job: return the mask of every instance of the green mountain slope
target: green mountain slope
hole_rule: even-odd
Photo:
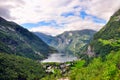
[[[55,51],[54,48],[50,47],[39,38],[35,35],[17,24],[13,22],[6,21],[6,20],[0,17],[0,52],[3,52],[11,54],[11,53],[14,54],[22,56],[27,57],[34,59],[41,59],[47,56],[49,52],[50,53],[51,53]]]
[[[68,75],[70,79],[71,80],[120,80],[120,8],[116,13],[112,15],[109,21],[100,31],[95,34],[93,39],[90,43],[88,53],[86,54],[91,54],[91,53],[97,58],[93,58],[89,63],[87,66],[85,66],[77,68],[77,67],[69,72],[71,73],[69,74]]]
[[[39,33],[34,33],[38,36],[48,44],[51,46],[52,46],[58,49],[59,52],[62,52],[68,54],[66,53],[70,54],[68,53],[73,54],[80,54],[85,46],[86,45],[89,43],[92,37],[95,32],[96,31],[92,30],[86,29],[87,30],[82,30],[72,31],[68,31],[63,33],[59,35],[54,37],[50,36],[45,35],[47,36],[45,37],[44,38],[45,34]]]
[[[22,58],[24,57],[17,56],[10,54],[0,53],[0,80],[40,80],[44,75],[45,77],[45,71],[40,63],[37,62],[27,58]]]
[[[92,51],[96,54],[94,55],[97,55],[103,56],[111,52],[112,51],[116,51],[120,50],[120,8],[110,19],[108,23],[97,33],[94,35],[94,39],[92,40],[90,46],[92,47]]]
[[[70,79],[71,80],[120,80],[120,51],[116,52],[112,52],[105,56],[106,59],[103,61],[104,60],[100,57],[94,58],[89,65],[80,67],[79,68],[75,67],[76,68],[72,69],[68,75],[68,76]]]

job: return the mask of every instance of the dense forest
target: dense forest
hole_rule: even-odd
[[[10,54],[0,53],[0,80],[38,80],[44,76],[45,76],[45,71],[42,66],[41,63],[34,61],[30,59],[18,56],[16,56],[12,54]]]

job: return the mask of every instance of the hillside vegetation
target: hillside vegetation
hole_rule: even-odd
[[[93,40],[92,39],[90,46],[91,44],[92,49],[95,53],[95,55],[99,56],[97,55],[103,56],[110,53],[112,51],[116,51],[120,50],[120,10],[118,10],[110,19],[109,21],[100,31],[95,34]]]
[[[77,68],[71,71],[69,77],[70,75],[70,80],[119,80],[120,78],[120,8],[110,19],[110,20],[100,31],[95,34],[93,39],[90,44],[90,45],[92,48],[92,53],[93,51],[96,58],[93,58],[90,63],[86,66],[79,68]]]
[[[48,54],[56,51],[55,49],[49,46],[39,38],[37,36],[30,32],[26,29],[13,22],[6,21],[6,20],[0,17],[0,52],[2,52],[12,54],[18,55],[26,57],[33,59],[42,59],[46,57],[47,57]]]
[[[45,71],[40,63],[27,58],[22,58],[24,57],[17,56],[10,54],[0,53],[0,80],[40,80],[44,75],[45,77]]]

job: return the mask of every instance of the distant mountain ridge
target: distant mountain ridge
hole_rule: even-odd
[[[49,45],[50,45],[50,44],[54,39],[55,41],[55,37],[51,36],[52,35],[47,35],[43,33],[37,32],[32,32],[36,35]]]
[[[68,53],[73,54],[80,54],[85,46],[89,43],[92,38],[94,34],[95,32],[96,34],[96,31],[88,29],[84,29],[86,30],[81,30],[71,31],[67,31],[59,35],[54,37],[53,36],[42,34],[44,33],[34,32],[34,33],[44,41],[51,46],[52,46],[58,49],[59,52],[67,53],[70,54]]]
[[[49,46],[39,38],[37,36],[30,32],[28,30],[13,22],[10,22],[6,20],[1,17],[0,18],[0,52],[8,53],[10,54],[14,54],[30,58],[35,59],[42,59],[46,57],[47,57],[48,54],[53,52],[56,51],[55,49]]]

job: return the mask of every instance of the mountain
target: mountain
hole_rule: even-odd
[[[49,46],[38,37],[32,33],[28,31],[28,30],[13,22],[10,22],[6,20],[1,17],[0,18],[0,52],[2,52],[10,54],[12,53],[13,54],[22,56],[34,59],[42,59],[46,57],[47,57],[48,54],[53,52],[56,51],[55,49]]]
[[[49,45],[53,42],[52,41],[56,40],[54,39],[56,38],[50,35],[47,35],[43,33],[38,32],[34,32],[35,36],[36,35]]]
[[[93,39],[90,44],[91,50],[93,53],[94,51],[94,55],[97,56],[104,56],[112,51],[116,51],[120,50],[120,9],[112,16],[111,17],[109,21],[100,31],[95,34]]]
[[[120,8],[114,15],[113,13],[113,17],[112,15],[109,21],[100,31],[95,34],[93,39],[90,43],[89,48],[88,46],[88,51],[90,51],[92,52],[87,54],[93,54],[94,57],[93,57],[91,61],[88,65],[84,67],[84,65],[81,69],[80,67],[75,69],[70,72],[70,80],[79,80],[77,79],[84,80],[120,80],[120,74],[119,76],[120,72]]]
[[[59,35],[54,37],[47,35],[46,35],[42,33],[36,32],[34,33],[48,44],[53,47],[57,48],[59,52],[67,53],[70,54],[68,53],[73,54],[80,54],[85,46],[86,45],[89,43],[92,38],[92,37],[96,31],[87,29],[83,30],[79,30],[73,31],[67,31]]]
[[[93,57],[88,59],[91,61],[85,60],[80,60],[74,61],[72,62],[76,63],[71,66],[73,68],[70,68],[71,70],[65,73],[67,74],[64,79],[75,80],[120,80],[120,8],[110,19],[108,23],[98,32],[95,34],[93,38],[88,47],[88,51],[87,49],[88,54],[94,55],[93,56]],[[47,77],[46,76],[44,80],[56,80],[52,77],[53,75]],[[63,79],[62,77],[61,80]],[[63,75],[62,73],[61,75]],[[55,77],[56,79],[56,76]]]

